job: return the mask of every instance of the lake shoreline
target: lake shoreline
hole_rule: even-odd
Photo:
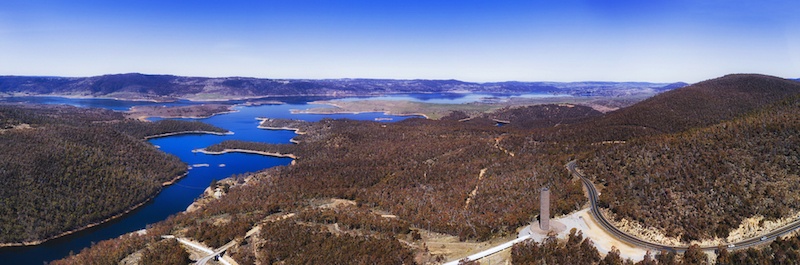
[[[147,136],[143,139],[148,140],[157,138],[173,136],[187,134],[209,134],[222,136],[227,135],[233,135],[234,133],[230,131],[222,133],[223,132],[202,131],[185,131],[181,132],[178,132],[166,133],[155,135]]]
[[[36,246],[52,240],[73,234],[114,220],[122,217],[143,206],[154,199],[162,192],[164,187],[170,186],[188,175],[188,169],[183,173],[161,184],[162,189],[160,189],[143,201],[127,208],[122,212],[97,222],[94,222],[78,228],[66,231],[56,235],[43,239],[38,240],[13,243],[0,243],[0,248],[15,247]],[[230,135],[234,133],[229,131],[230,132],[223,133],[207,131],[185,131],[181,132],[175,132],[149,136],[144,137],[145,140],[164,137],[186,134],[202,134],[225,135]]]
[[[206,187],[209,180],[247,172],[256,172],[270,167],[289,166],[298,162],[292,158],[303,158],[294,151],[273,153],[248,150],[225,150],[226,155],[204,157],[198,154],[195,160],[185,158],[182,156],[194,156],[188,151],[210,145],[204,142],[212,143],[230,139],[259,142],[265,137],[279,139],[284,143],[300,143],[294,138],[286,140],[285,137],[295,137],[282,133],[275,133],[267,131],[289,130],[299,135],[310,133],[312,128],[303,125],[306,119],[315,120],[319,118],[306,115],[291,116],[288,109],[294,107],[301,108],[306,105],[284,103],[293,107],[273,106],[275,102],[262,105],[257,103],[251,106],[246,103],[235,104],[235,113],[220,113],[201,121],[226,129],[231,132],[216,132],[209,130],[201,130],[159,134],[139,138],[147,140],[163,151],[178,156],[186,164],[212,164],[211,169],[189,170],[189,176],[182,180],[183,176],[177,177],[171,180],[167,176],[157,183],[164,185],[191,186],[190,188],[163,188],[152,197],[130,208],[126,211],[109,218],[41,240],[20,243],[0,244],[5,247],[1,256],[12,263],[23,264],[31,264],[63,258],[68,255],[68,251],[79,252],[84,248],[90,247],[90,242],[98,242],[119,237],[117,230],[126,233],[143,228],[145,225],[162,221],[171,215],[184,212],[187,207],[174,207],[178,209],[172,213],[171,205],[161,205],[173,203],[172,195],[178,196],[182,205],[184,195],[194,193],[195,187]],[[277,114],[276,120],[284,114],[300,122],[295,124],[283,124],[275,123],[273,128],[252,123],[254,119],[263,120],[258,117],[262,115],[269,117]],[[173,145],[182,146],[198,138],[205,144],[178,151],[171,149]],[[235,161],[245,160],[260,162],[239,165],[234,162],[228,163],[226,156],[236,157]],[[207,137],[202,134],[221,135],[235,134],[234,136],[215,137]],[[107,108],[116,107],[115,102],[104,102],[100,104],[112,104]],[[185,205],[190,205],[197,196],[192,196]],[[166,203],[162,202],[161,197],[171,199]],[[162,218],[152,218],[163,214],[167,214]],[[181,136],[172,141],[170,136]],[[171,143],[160,144],[164,139]],[[227,173],[210,173],[216,170]],[[122,113],[126,110],[114,110]],[[68,104],[74,101],[65,100]],[[396,116],[394,120],[402,120]],[[239,167],[244,168],[232,170]],[[33,101],[37,99],[27,99]]]
[[[199,104],[187,106],[157,106],[149,105],[131,106],[128,110],[123,112],[126,116],[135,118],[144,121],[151,117],[155,117],[165,119],[203,119],[213,117],[213,116],[238,112],[240,110],[234,109],[238,104]],[[189,112],[188,114],[180,115],[180,111],[184,113]],[[214,109],[204,109],[209,107]]]
[[[427,119],[432,119],[426,114],[417,112],[399,113],[395,113],[389,110],[383,111],[360,111],[348,110],[343,106],[333,102],[329,101],[314,101],[309,103],[313,104],[328,105],[335,108],[321,108],[301,110],[292,110],[291,113],[294,114],[318,114],[322,115],[339,114],[354,114],[356,115],[366,113],[383,113],[384,115],[395,116],[421,116]],[[338,108],[339,110],[334,109]]]
[[[192,152],[197,153],[201,153],[211,155],[220,155],[228,153],[240,153],[255,154],[273,157],[297,159],[297,156],[293,154],[283,154],[275,152],[268,152],[251,150],[243,149],[224,149],[221,151],[209,151],[203,148],[199,149],[192,150]]]
[[[279,127],[265,126],[264,123],[273,119],[269,118],[257,118],[255,119],[260,121],[258,126],[257,127],[258,129],[273,130],[280,130],[293,131],[295,134],[299,135],[303,135],[307,133],[307,132],[302,131],[301,128],[292,127],[288,127],[284,126],[285,127]]]
[[[102,220],[102,221],[92,223],[72,230],[66,231],[54,236],[49,237],[45,239],[15,243],[0,243],[0,248],[11,247],[17,247],[34,246],[42,244],[48,241],[56,239],[76,233],[114,220],[125,216],[133,211],[138,209],[154,199],[162,192],[163,188],[171,185],[188,175],[188,169],[187,171],[179,175],[168,181],[161,184],[162,188],[143,201],[127,208],[125,211]]]

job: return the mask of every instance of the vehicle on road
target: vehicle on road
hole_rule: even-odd
[[[767,240],[767,237],[766,236],[762,236],[761,239],[761,241],[763,241]]]

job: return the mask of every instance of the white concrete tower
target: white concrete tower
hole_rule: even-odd
[[[549,220],[550,216],[550,209],[549,200],[550,202],[549,189],[545,187],[541,189],[540,198],[540,203],[539,228],[544,231],[548,231],[550,228]]]

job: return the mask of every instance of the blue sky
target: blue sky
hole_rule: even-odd
[[[145,0],[81,1],[2,0],[0,4],[0,75],[37,75],[82,76],[135,72],[192,76],[241,76],[271,78],[348,78],[457,79],[467,81],[611,81],[696,82],[731,73],[760,73],[792,78],[800,76],[800,0],[731,1],[713,0],[608,0],[499,1],[479,0],[444,1],[440,0],[413,1],[373,0],[368,1],[300,0],[264,1]]]

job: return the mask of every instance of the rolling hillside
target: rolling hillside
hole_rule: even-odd
[[[58,106],[0,105],[0,167],[0,245],[36,242],[57,236],[65,232],[75,230],[125,212],[135,205],[143,202],[161,190],[162,183],[170,181],[186,172],[186,165],[177,158],[160,151],[142,139],[146,136],[170,132],[201,130],[224,131],[218,128],[197,122],[174,121],[144,122],[124,118],[122,113],[106,110]]]
[[[701,128],[748,114],[793,95],[800,94],[800,83],[776,77],[751,74],[736,74],[713,79],[662,93],[622,109],[608,113],[602,117],[585,122],[566,126],[560,126],[537,132],[532,137],[539,141],[560,141],[567,140],[583,144],[594,144],[612,141],[623,141],[641,137],[680,132],[694,128]]]
[[[795,97],[785,102],[750,115],[708,127],[687,132],[635,139],[623,145],[614,145],[589,155],[582,163],[588,174],[597,177],[597,182],[607,185],[601,196],[601,202],[622,218],[633,220],[664,230],[667,236],[681,237],[685,241],[710,238],[714,236],[725,238],[746,218],[762,216],[769,220],[788,217],[800,210],[800,166],[800,137],[800,98]]]
[[[199,100],[207,100],[252,97],[281,96],[355,96],[380,95],[398,93],[456,93],[473,92],[496,93],[540,93],[563,94],[582,96],[610,96],[649,95],[686,85],[682,83],[606,82],[581,82],[567,83],[545,82],[518,82],[474,83],[455,80],[402,80],[380,79],[328,79],[316,80],[294,79],[267,79],[240,77],[209,78],[205,77],[186,77],[167,75],[151,75],[130,73],[87,77],[46,77],[0,76],[0,95],[57,95],[109,97],[132,99],[172,100],[179,98]]]
[[[228,194],[201,206],[200,210],[182,214],[153,226],[156,231],[184,236],[215,246],[240,237],[255,224],[277,235],[244,239],[229,253],[242,263],[313,260],[331,255],[357,261],[371,255],[400,262],[413,251],[418,263],[436,262],[436,251],[425,235],[436,232],[455,236],[462,240],[480,240],[506,235],[529,222],[537,213],[537,188],[549,184],[556,200],[552,208],[562,215],[586,205],[580,183],[571,179],[564,168],[566,161],[577,158],[580,166],[602,189],[601,201],[617,218],[644,224],[685,242],[716,237],[726,238],[744,220],[760,215],[771,221],[800,211],[798,152],[800,129],[800,83],[762,75],[730,75],[667,92],[620,111],[602,114],[583,107],[549,105],[505,110],[468,122],[458,122],[466,116],[455,114],[443,120],[410,119],[391,124],[345,120],[326,120],[292,125],[307,133],[297,137],[298,145],[269,145],[240,142],[226,142],[208,149],[240,148],[294,154],[298,157],[291,166],[269,169],[249,177],[228,179]],[[106,242],[63,261],[76,264],[108,255],[108,250],[121,245],[129,249],[115,254],[114,261],[162,239],[145,235],[140,242],[127,237]],[[363,240],[371,240],[388,255],[341,250],[361,248]],[[491,118],[509,120],[513,126],[495,126]],[[337,248],[320,250],[333,242],[341,242]],[[295,256],[284,249],[304,249]],[[328,206],[331,201],[347,201],[339,206]],[[400,250],[397,242],[409,242]],[[266,127],[285,127],[283,122]]]
[[[606,187],[600,198],[602,203],[619,217],[662,230],[666,235],[686,241],[718,237],[723,239],[745,219],[760,216],[770,220],[787,217],[800,211],[800,193],[796,184],[800,179],[798,152],[800,129],[800,83],[767,76],[745,75],[731,75],[669,92],[607,116],[599,122],[609,123],[622,121],[670,132],[632,139],[624,144],[605,145],[586,155],[581,163],[589,175],[597,177],[596,182]]]
[[[609,114],[598,122],[597,126],[638,126],[665,133],[679,132],[694,127],[703,127],[741,116],[755,110],[778,101],[786,97],[800,93],[800,83],[775,77],[749,74],[735,74],[709,80],[678,89],[668,91],[628,107]]]

